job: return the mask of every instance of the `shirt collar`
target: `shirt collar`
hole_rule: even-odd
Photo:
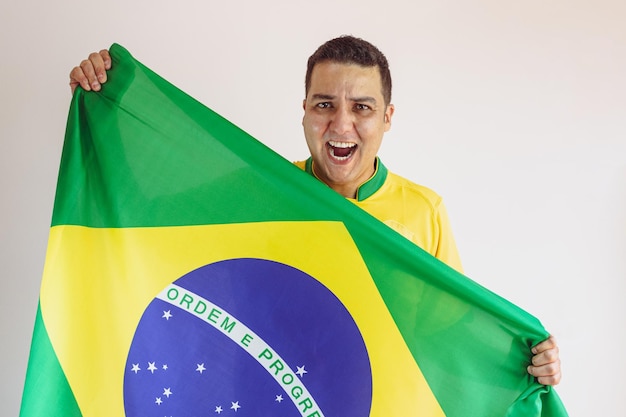
[[[381,188],[386,179],[388,172],[387,168],[383,164],[378,157],[376,157],[375,164],[375,170],[374,174],[357,188],[356,197],[356,201],[363,201],[371,196]],[[306,160],[305,167],[305,171],[319,180],[313,171],[313,161],[311,157]]]

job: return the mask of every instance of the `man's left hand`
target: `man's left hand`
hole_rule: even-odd
[[[533,357],[532,358],[532,365],[528,366],[528,373],[537,378],[537,380],[540,384],[553,386],[558,384],[561,379],[561,364],[559,356],[559,349],[555,338],[551,335],[550,337],[532,348]]]

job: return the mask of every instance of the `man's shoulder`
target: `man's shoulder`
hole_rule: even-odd
[[[404,197],[410,197],[422,200],[434,207],[438,206],[441,202],[442,198],[439,194],[429,187],[416,183],[406,178],[392,172],[388,172],[386,185],[395,190],[395,192],[400,192],[406,196]]]

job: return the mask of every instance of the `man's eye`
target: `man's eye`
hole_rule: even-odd
[[[330,108],[331,106],[332,105],[328,102],[321,102],[317,104],[316,103],[316,107],[324,109],[325,108]]]
[[[359,103],[355,105],[355,109],[358,110],[368,110],[371,108],[368,105]]]

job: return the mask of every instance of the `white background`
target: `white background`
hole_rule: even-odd
[[[0,268],[2,287],[0,291],[0,414],[7,417],[18,413],[40,284],[70,93],[68,86],[68,72],[90,52],[117,42],[126,47],[137,59],[292,161],[307,157],[300,123],[305,61],[320,43],[342,34],[353,34],[371,41],[387,54],[392,70],[396,110],[392,129],[385,138],[381,155],[389,169],[438,191],[445,198],[467,275],[539,317],[561,343],[564,378],[557,390],[572,416],[623,416],[626,335],[626,78],[626,2],[619,0],[431,1],[257,1],[163,0],[90,2],[65,0],[51,2],[4,1],[0,6],[0,193]]]

